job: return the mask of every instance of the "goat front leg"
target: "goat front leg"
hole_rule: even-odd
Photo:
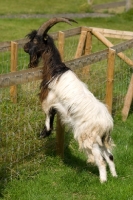
[[[46,118],[45,125],[41,133],[40,134],[40,138],[44,138],[49,136],[51,133],[53,129],[54,115],[55,117],[56,111],[54,108],[51,108],[46,115]]]

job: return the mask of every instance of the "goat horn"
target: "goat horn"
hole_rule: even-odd
[[[55,18],[57,17],[53,18],[43,24],[38,30],[37,35],[44,35],[42,34],[47,33],[50,28],[56,24],[60,22],[64,22],[70,24],[71,26],[71,22],[73,22],[77,23],[75,20],[67,18]]]

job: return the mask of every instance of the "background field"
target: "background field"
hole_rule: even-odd
[[[19,104],[13,104],[9,101],[8,94],[8,89],[4,89],[4,101],[1,100],[0,109],[1,126],[0,131],[6,133],[6,143],[0,141],[2,145],[7,145],[7,149],[11,146],[10,152],[2,152],[5,147],[0,149],[4,156],[11,155],[11,158],[5,157],[5,160],[12,159],[17,155],[23,158],[29,151],[29,156],[19,161],[20,164],[16,166],[9,166],[6,172],[4,164],[0,169],[0,199],[7,200],[49,200],[53,199],[78,200],[115,200],[117,199],[128,200],[133,200],[133,192],[132,188],[133,182],[133,131],[132,124],[133,118],[132,109],[126,122],[122,122],[121,117],[121,109],[114,117],[115,124],[112,136],[116,145],[114,150],[114,154],[118,175],[118,179],[113,179],[108,170],[108,182],[102,185],[99,183],[98,172],[97,168],[86,164],[86,159],[83,153],[78,150],[78,145],[74,140],[71,131],[66,128],[65,143],[65,157],[63,161],[56,156],[55,147],[55,133],[47,139],[38,141],[37,134],[42,128],[44,121],[43,115],[37,96],[39,85],[33,83],[29,88],[27,85],[19,86]],[[7,0],[1,2],[0,15],[9,14],[40,14],[73,13],[87,12],[86,1],[61,1],[63,2],[50,0],[46,4],[43,0],[33,1],[11,1]],[[94,18],[74,19],[79,22],[71,27],[67,24],[61,23],[52,28],[51,32],[68,29],[78,26],[89,26],[122,30],[133,31],[133,9],[127,13],[121,13],[109,18]],[[39,27],[46,20],[45,18],[23,19],[18,17],[14,19],[6,18],[0,18],[0,24],[1,28],[0,35],[0,41],[8,41],[23,38],[30,31]],[[97,63],[92,71],[90,82],[90,89],[103,101],[104,91],[101,83],[103,80],[99,78],[108,63],[104,62],[102,63]],[[119,64],[116,68],[116,79],[119,83],[119,87],[114,91],[115,93],[123,91],[125,95],[131,76],[131,70],[122,62],[118,61]],[[66,56],[65,60],[70,59],[75,49],[78,39],[78,37],[67,42],[66,52]],[[93,50],[98,51],[101,47],[99,42],[94,39],[93,44]],[[28,57],[24,57],[24,68],[28,63]],[[14,155],[12,152],[19,150],[25,146],[24,152],[19,151]],[[128,52],[132,60],[133,57],[133,49]],[[95,3],[103,3],[108,1],[95,1]],[[114,101],[122,101],[123,97],[118,99],[114,99]],[[115,40],[112,42],[117,43],[122,41]],[[8,66],[4,71],[9,72]],[[33,146],[32,140],[32,136],[35,142]],[[8,170],[10,171],[12,177],[9,176]],[[2,64],[0,70],[4,70]],[[9,122],[5,119],[9,116]],[[30,94],[34,91],[35,96]],[[13,167],[11,172],[10,168]],[[38,150],[36,149],[37,144]]]
[[[14,40],[17,39],[24,38],[27,33],[32,30],[38,28],[43,22],[47,20],[48,19],[43,18],[43,17],[39,19],[35,17],[31,19],[23,19],[19,17],[19,14],[55,14],[66,13],[83,13],[86,11],[80,9],[84,4],[86,9],[87,5],[87,1],[82,0],[75,1],[77,0],[69,1],[71,0],[65,1],[63,0],[61,4],[59,0],[56,1],[56,3],[52,0],[51,0],[46,3],[42,0],[36,1],[31,0],[27,1],[21,0],[18,1],[12,0],[11,3],[7,0],[1,2],[0,11],[1,16],[0,19],[0,25],[1,29],[0,34],[0,41]],[[95,18],[93,19],[89,18],[81,19],[77,19],[78,23],[79,24],[75,24],[72,26],[92,26],[99,27],[116,29],[123,30],[129,30],[129,31],[133,30],[131,23],[133,19],[132,11],[130,11],[130,14],[124,14],[126,13],[110,18]],[[53,32],[57,30],[64,30],[70,28],[70,26],[66,24],[61,23],[53,27],[51,31]],[[6,14],[6,15],[10,14],[14,16],[15,14],[16,18],[1,18],[1,17]],[[100,0],[96,0],[93,4],[100,3]],[[105,3],[109,1],[105,0],[101,3]],[[111,2],[115,2],[116,1],[112,0]]]
[[[7,0],[1,2],[0,14],[3,15],[6,13],[7,14],[49,14],[68,13],[77,13],[88,12],[89,7],[86,0],[72,0],[64,1],[66,0],[59,1],[61,0],[56,0],[56,2],[52,0],[47,1],[45,0],[34,1],[32,0],[26,1],[22,0],[18,0],[16,4],[16,0],[12,0],[11,3]],[[94,3],[94,5],[101,3],[101,1],[99,0],[95,0]],[[107,0],[103,0],[102,3],[106,3],[109,1]],[[115,2],[115,0],[110,1],[113,2]]]

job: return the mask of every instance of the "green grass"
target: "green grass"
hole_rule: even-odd
[[[78,24],[73,24],[72,27],[66,24],[62,23],[58,24],[51,29],[52,33],[58,30],[63,30],[68,29],[79,26],[91,26],[95,27],[106,28],[122,30],[133,31],[132,20],[133,22],[133,10],[132,10],[127,13],[121,14],[120,14],[110,18],[98,18],[75,19],[76,21],[77,19]],[[20,18],[14,19],[4,19],[0,18],[0,25],[1,29],[0,34],[0,42],[5,41],[9,41],[18,39],[23,38],[32,30],[34,29],[38,29],[42,23],[48,20],[43,18],[39,19],[18,19]],[[46,10],[47,10],[48,13],[57,13],[53,11],[55,7],[56,11],[58,7],[63,6],[62,10],[61,8],[62,13],[71,13],[67,9],[66,5],[62,3],[60,4],[57,0],[56,5],[53,0],[49,0],[47,5],[44,7],[48,6]],[[23,13],[25,9],[29,10],[29,6],[25,4],[21,4],[21,1],[17,2],[13,0],[11,6],[15,7],[14,4],[19,7],[19,9],[15,9],[17,13]],[[74,11],[77,12],[76,7],[80,3],[84,3],[84,1],[76,1],[75,5],[73,5],[74,1],[73,1],[68,2],[67,0],[67,6]],[[9,12],[16,13],[13,9],[9,9],[9,7],[3,4],[7,4],[7,1],[3,1],[0,3],[4,5],[3,6],[1,5],[0,9],[0,13],[2,12],[1,10],[4,9],[8,9]],[[38,13],[43,13],[43,6],[41,6],[42,1],[40,0],[39,3],[37,2],[39,1],[35,2],[33,7],[37,9],[35,6],[35,4],[39,4],[40,12]],[[4,12],[3,10],[3,14],[9,13],[5,10]],[[53,12],[50,11],[50,8],[52,8]],[[26,11],[26,13],[30,13],[30,11]],[[30,0],[26,2],[29,4]],[[34,9],[33,13],[36,13]],[[56,6],[51,6],[51,5],[55,5]],[[61,12],[56,12],[59,13]]]
[[[56,3],[52,0],[45,2],[42,0],[37,1],[29,0],[30,1],[18,0],[17,2],[14,0],[12,0],[12,2],[10,5],[10,10],[7,5],[7,1],[5,1],[1,2],[0,14],[6,14],[4,13],[11,14],[18,14],[23,13],[21,14],[27,13],[25,14],[39,13],[43,14],[52,13],[50,14],[69,12],[80,12],[80,5],[81,7],[83,3],[84,4],[85,1],[81,0],[76,1],[76,0],[71,1],[69,0],[67,1],[63,0],[61,3],[60,0],[57,0]]]
[[[78,13],[90,11],[86,0],[70,0],[64,1],[66,0],[59,1],[61,0],[56,0],[56,3],[54,0],[50,0],[46,2],[43,0],[36,1],[32,0],[27,0],[29,1],[23,0],[18,0],[17,2],[14,0],[11,1],[11,2],[8,0],[6,0],[1,2],[0,10],[0,14],[2,15],[6,13],[7,14],[25,14],[23,13],[30,14],[44,14],[67,13]],[[99,4],[101,3],[100,0],[95,0],[94,3],[95,4]],[[102,3],[104,3],[108,2],[108,0],[103,0]],[[115,2],[115,0],[112,0],[112,2]]]
[[[132,116],[130,116],[124,124],[120,119],[115,119],[115,127],[113,133],[113,138],[116,144],[117,144],[114,150],[114,155],[117,169],[118,173],[118,178],[112,178],[108,169],[108,183],[101,185],[99,181],[98,172],[97,167],[91,166],[86,164],[86,160],[84,154],[78,151],[78,147],[77,144],[72,137],[72,135],[66,135],[66,142],[65,155],[64,162],[55,156],[55,152],[50,149],[45,156],[45,158],[41,165],[41,171],[38,175],[28,176],[20,175],[19,180],[16,179],[9,183],[7,185],[3,193],[5,200],[41,200],[45,199],[49,200],[53,199],[80,200],[80,199],[84,200],[91,199],[101,200],[123,199],[121,200],[133,199],[133,189],[132,191],[133,179],[132,163],[133,157],[132,150],[133,142],[133,138],[131,129],[132,123]],[[48,141],[51,142],[52,138]]]
[[[2,89],[0,94],[1,99],[0,103],[0,122],[2,133],[2,140],[0,139],[0,151],[2,155],[2,161],[0,171],[0,199],[3,200],[56,200],[60,199],[71,200],[115,200],[119,199],[126,200],[133,200],[133,192],[132,188],[133,182],[133,158],[132,111],[126,122],[122,122],[120,115],[120,109],[114,119],[115,124],[112,136],[116,145],[114,152],[115,161],[118,174],[118,179],[112,178],[108,169],[108,183],[101,185],[99,181],[98,168],[86,164],[86,158],[83,153],[78,150],[78,146],[73,137],[71,131],[66,129],[65,142],[65,156],[63,161],[56,156],[56,150],[55,129],[53,135],[44,140],[38,140],[37,134],[40,132],[44,123],[44,119],[38,99],[38,89],[33,92],[34,88],[40,88],[32,83],[18,86],[18,104],[11,104],[9,97],[9,89]],[[82,12],[82,6],[87,1],[67,1],[67,6],[65,1],[61,3],[58,1],[50,1],[43,7],[44,1],[26,1],[24,5],[21,1],[12,1],[12,3],[6,0],[1,2],[0,14],[41,13],[51,13]],[[120,14],[113,17],[104,19],[100,18],[96,19],[89,18],[81,19],[75,19],[79,22],[71,27],[65,23],[60,23],[51,29],[52,32],[63,30],[79,26],[89,26],[114,29],[122,30],[133,31],[132,20],[133,22],[133,9],[127,13]],[[46,19],[21,19],[0,19],[0,24],[1,28],[0,35],[0,41],[14,40],[22,38],[30,31],[39,27]],[[113,106],[119,101],[122,102],[129,82],[131,74],[126,69],[127,66],[120,62],[116,68],[115,75],[116,86],[114,92],[118,97],[114,99]],[[97,96],[101,95],[103,100],[105,89],[101,87],[104,77],[102,73],[107,71],[103,68],[108,64],[104,62],[96,64],[91,70],[91,88]],[[69,39],[67,45],[64,50],[69,54],[64,60],[70,59],[76,46],[77,38]],[[4,63],[1,64],[0,69],[1,73],[9,71],[9,55],[8,52]],[[28,62],[27,57],[19,60],[19,69],[24,69]],[[100,43],[93,40],[93,51],[99,50]],[[29,10],[29,4],[33,6]],[[132,56],[132,50],[130,50],[130,56]],[[101,3],[98,0],[94,3]],[[108,1],[101,1],[103,3]]]
[[[79,24],[74,24],[73,22],[72,26],[62,23],[58,24],[51,29],[50,32],[54,32],[60,30],[64,30],[80,26],[96,27],[113,29],[118,30],[122,30],[133,31],[132,23],[133,17],[132,13],[128,15],[127,14],[123,14],[119,15],[113,17],[104,19],[100,18],[93,18],[75,19],[78,23]],[[43,23],[48,20],[46,19],[40,18],[42,19],[0,19],[1,32],[0,33],[0,42],[5,41],[9,41],[18,39],[23,38],[32,30],[34,29],[38,29],[42,23]]]

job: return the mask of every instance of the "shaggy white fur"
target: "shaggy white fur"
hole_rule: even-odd
[[[110,134],[113,128],[113,120],[106,106],[97,99],[94,96],[88,89],[86,85],[78,79],[78,77],[70,70],[66,71],[68,72],[63,73],[60,77],[55,79],[51,81],[48,87],[49,91],[47,98],[42,102],[42,107],[47,116],[45,125],[48,132],[50,128],[49,110],[54,107],[59,113],[61,117],[61,121],[66,124],[72,127],[74,135],[74,138],[78,141],[80,149],[83,149],[86,153],[88,158],[88,162],[95,163],[98,167],[100,175],[100,181],[104,183],[107,179],[106,170],[106,161],[108,164],[111,172],[114,177],[118,176],[116,175],[115,165],[113,161],[113,156],[110,152],[112,145]]]

